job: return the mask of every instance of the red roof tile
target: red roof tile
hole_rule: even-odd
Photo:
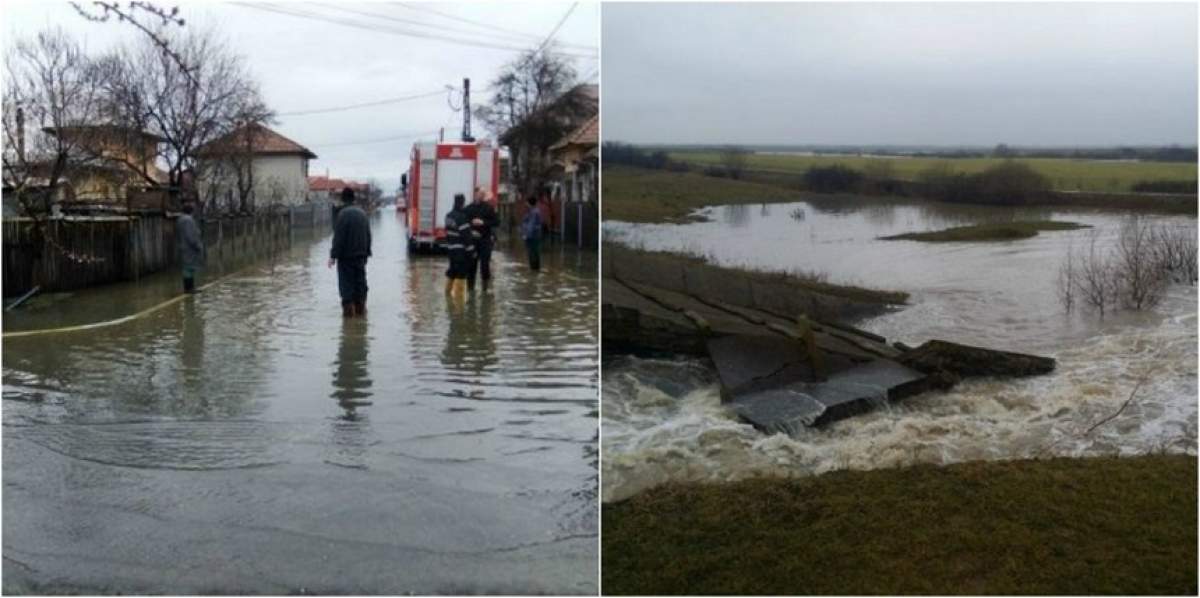
[[[252,145],[253,154],[276,155],[298,154],[314,160],[317,156],[307,148],[258,123],[252,123],[231,132],[197,149],[197,156],[212,156],[232,153],[239,143],[244,143],[248,135]]]

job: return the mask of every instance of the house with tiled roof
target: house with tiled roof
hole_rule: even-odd
[[[308,177],[309,200],[323,200],[340,201],[341,194],[344,188],[350,188],[360,195],[370,192],[370,184],[330,177],[327,173],[325,176],[312,176]]]
[[[166,140],[148,132],[115,125],[100,124],[42,128],[43,133],[62,139],[80,148],[87,158],[72,161],[64,175],[66,179],[60,189],[58,202],[63,209],[89,206],[93,208],[113,207],[127,209],[129,199],[149,189],[154,189],[167,184],[167,175],[157,164],[159,146]],[[34,163],[31,172],[52,171],[53,163]]]
[[[197,150],[198,166],[197,186],[203,201],[238,209],[259,209],[270,206],[283,206],[307,203],[310,197],[308,176],[310,161],[318,157],[304,146],[261,124],[253,123],[237,129],[204,145]]]
[[[554,179],[561,187],[565,195],[564,199],[569,202],[596,201],[598,196],[599,150],[599,114],[597,113],[577,127],[549,148],[555,175]]]

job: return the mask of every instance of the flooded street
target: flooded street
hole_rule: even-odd
[[[844,468],[867,469],[905,465],[1055,455],[1074,456],[1164,451],[1196,454],[1197,416],[1196,288],[1174,284],[1154,310],[1112,314],[1064,313],[1056,294],[1057,271],[1070,246],[1084,248],[1089,230],[1044,232],[1031,239],[994,243],[929,243],[877,240],[882,236],[992,221],[1050,219],[1078,222],[1098,229],[1102,247],[1114,243],[1123,214],[1097,210],[1011,209],[926,203],[816,199],[792,204],[714,207],[701,211],[710,221],[678,226],[605,223],[605,238],[641,247],[697,254],[722,265],[825,274],[831,282],[910,292],[909,306],[856,324],[866,329],[912,345],[934,338],[1056,357],[1059,369],[1052,375],[1014,381],[982,380],[964,382],[949,392],[927,393],[891,407],[796,435],[764,436],[721,406],[714,375],[701,361],[619,358],[604,364],[604,500],[618,500],[668,480],[727,480],[762,474],[806,475]],[[1159,224],[1195,229],[1195,218],[1147,216]],[[1117,411],[1141,381],[1135,398],[1119,417],[1089,432],[1090,427]]]
[[[375,255],[368,264],[368,317],[342,319],[334,270],[326,268],[330,236],[300,239],[282,256],[202,272],[204,291],[113,327],[5,339],[3,358],[4,591],[68,591],[140,593],[325,593],[329,594],[512,593],[594,594],[597,590],[597,254],[551,245],[544,250],[542,273],[530,273],[519,245],[501,242],[493,258],[494,288],[453,304],[444,295],[445,257],[406,255],[403,223],[388,209],[372,219]],[[179,279],[167,273],[144,281],[40,300],[5,316],[4,332],[95,322],[143,312],[171,297]]]

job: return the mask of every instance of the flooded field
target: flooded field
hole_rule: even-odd
[[[120,325],[79,332],[4,339],[3,446],[5,590],[49,589],[136,593],[596,593],[597,408],[596,253],[548,246],[540,275],[529,272],[520,247],[501,244],[494,258],[495,288],[452,304],[443,294],[445,258],[406,256],[403,223],[388,211],[374,219],[374,258],[368,263],[369,315],[362,319],[342,320],[334,271],[327,268],[329,236],[297,241],[283,256],[203,272],[201,284],[225,276],[203,292]],[[179,280],[167,273],[141,282],[45,299],[5,316],[5,332],[104,320],[142,311],[171,297]]]
[[[895,406],[793,436],[764,436],[721,407],[714,375],[701,361],[618,358],[603,365],[604,500],[618,500],[668,480],[724,480],[761,474],[804,475],[845,468],[867,469],[923,462],[942,463],[1052,455],[1132,454],[1158,451],[1195,453],[1197,429],[1196,288],[1174,284],[1156,309],[1099,316],[1078,312],[1067,315],[1058,302],[1055,287],[1058,267],[1071,244],[1082,248],[1089,231],[1049,231],[1027,240],[995,243],[927,243],[877,240],[882,236],[1000,220],[1054,219],[1083,223],[1100,230],[1101,244],[1113,243],[1123,215],[1104,211],[994,208],[923,203],[831,202],[816,200],[791,204],[715,207],[701,211],[710,221],[686,225],[605,224],[605,238],[641,247],[698,254],[723,265],[827,274],[830,281],[912,293],[907,307],[857,324],[872,331],[913,345],[934,338],[1053,356],[1060,362],[1056,374],[1019,381],[972,380],[944,393],[927,393]],[[1183,217],[1152,217],[1159,224],[1195,228],[1196,220]],[[1136,396],[1120,416],[1089,432],[1091,427],[1119,409],[1140,381]]]

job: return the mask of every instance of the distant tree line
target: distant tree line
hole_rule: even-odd
[[[652,152],[636,146],[619,142],[605,142],[602,146],[602,163],[606,165],[615,164],[651,169],[667,169],[673,165],[666,151],[658,150]],[[688,165],[681,163],[675,163],[682,165],[682,170],[689,170]]]
[[[819,193],[854,193],[887,195],[918,196],[947,202],[1016,205],[1033,203],[1047,196],[1053,189],[1052,180],[1029,165],[1013,157],[1023,153],[1002,144],[993,152],[992,157],[1003,155],[1006,159],[980,172],[969,174],[956,170],[950,161],[938,163],[918,174],[915,181],[898,179],[891,160],[884,158],[867,162],[861,169],[842,164],[810,167],[787,185]],[[752,152],[748,148],[729,146],[713,149],[719,154],[719,163],[698,167],[674,159],[663,149],[649,149],[618,142],[605,142],[602,159],[604,165],[623,165],[652,169],[686,172],[696,169],[701,174],[712,177],[742,179],[748,175],[747,162]],[[1132,186],[1134,192],[1195,193],[1197,181],[1145,181]],[[753,176],[757,181],[767,175],[757,173]],[[777,175],[769,181],[773,184],[779,184]]]

